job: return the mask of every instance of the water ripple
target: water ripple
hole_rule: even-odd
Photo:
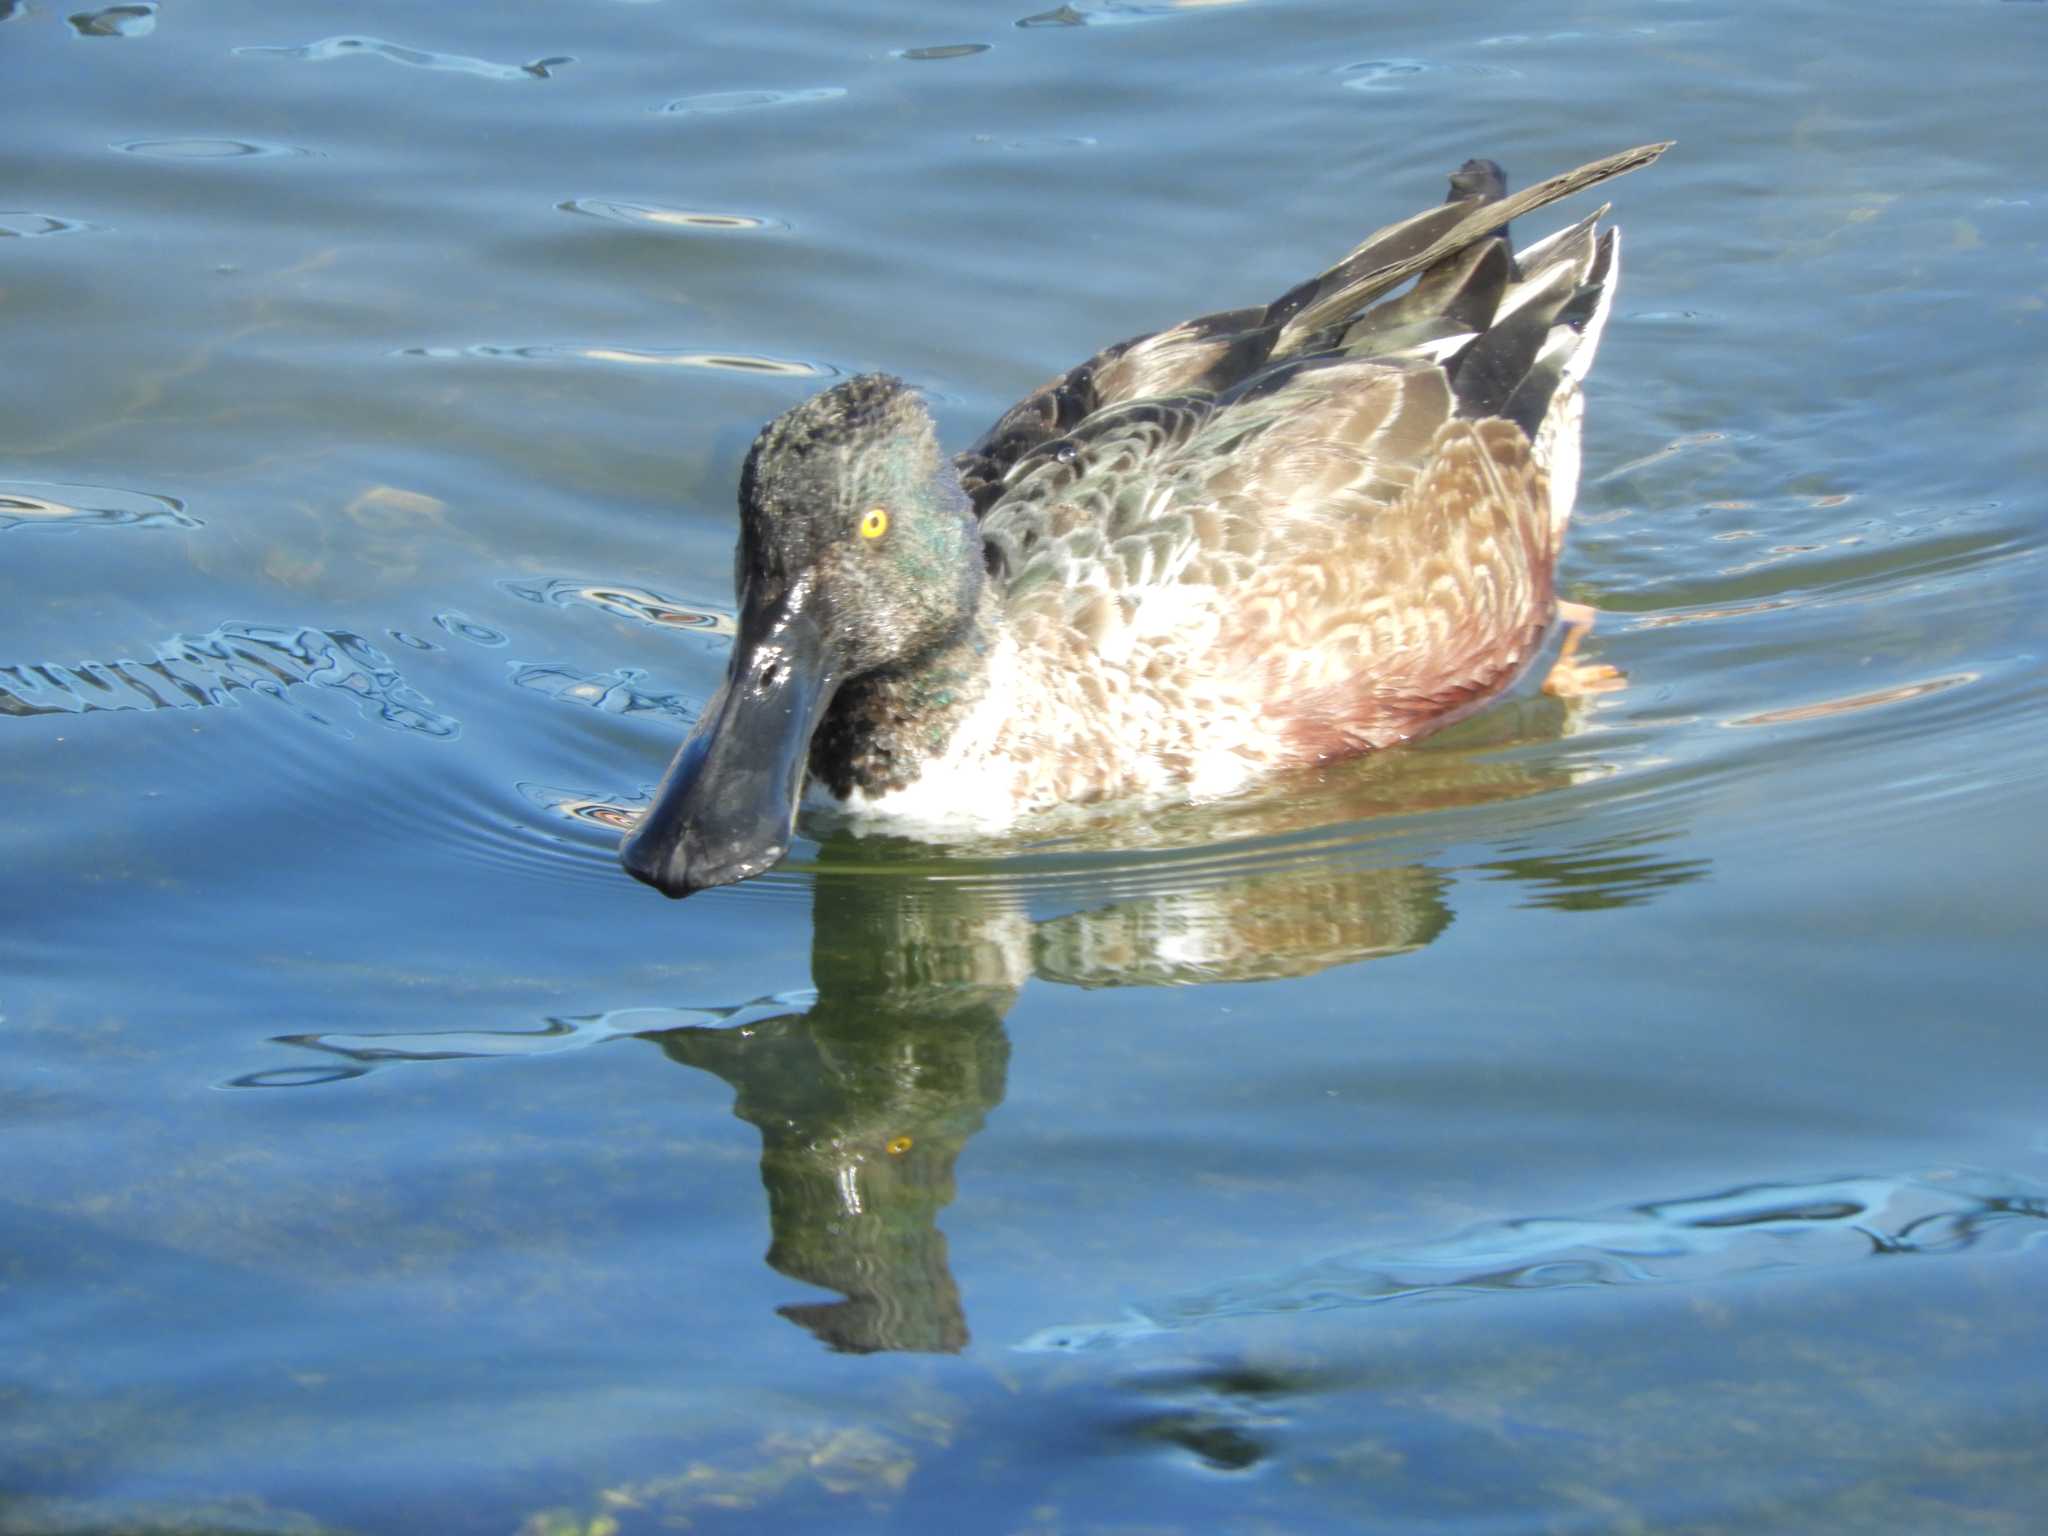
[[[576,61],[571,56],[552,56],[517,65],[503,64],[461,55],[410,48],[369,36],[339,36],[304,45],[246,45],[231,50],[239,57],[273,56],[316,62],[359,56],[376,56],[404,66],[435,71],[457,72],[495,80],[549,79],[553,68]]]
[[[682,367],[797,377],[838,377],[839,370],[826,364],[740,353],[588,346],[475,344],[467,347],[418,347],[402,349],[398,355],[438,359],[472,358],[527,361],[580,361],[614,365]]]
[[[23,716],[234,706],[241,692],[268,697],[314,723],[350,734],[291,691],[301,686],[347,697],[363,718],[396,729],[445,740],[459,736],[459,721],[432,710],[431,701],[408,685],[387,656],[362,637],[346,631],[230,622],[199,636],[178,636],[157,645],[155,659],[0,665],[0,715]]]
[[[149,35],[156,27],[157,4],[144,2],[117,4],[94,11],[74,13],[68,19],[70,26],[82,37],[137,37]]]
[[[1053,136],[1031,136],[1002,140],[991,134],[976,134],[971,141],[977,145],[998,144],[1004,149],[1022,151],[1058,151],[1099,148],[1102,141],[1097,137],[1085,135]]]
[[[609,673],[586,673],[567,665],[543,664],[517,664],[511,678],[515,686],[532,690],[559,701],[587,706],[608,714],[629,715],[653,713],[665,715],[686,725],[695,723],[701,704],[675,692],[650,692],[638,686],[647,675],[643,669],[620,667]]]
[[[1434,74],[1498,77],[1513,76],[1519,72],[1504,66],[1443,62],[1417,58],[1389,58],[1357,62],[1338,67],[1330,72],[1342,78],[1344,89],[1373,92],[1399,90],[1417,77]]]
[[[786,232],[791,226],[780,220],[759,215],[690,210],[659,204],[594,198],[576,198],[556,204],[559,211],[621,223],[693,232]]]
[[[1013,24],[1020,29],[1055,27],[1106,26],[1147,22],[1175,16],[1188,10],[1243,3],[1243,0],[1098,0],[1099,3],[1067,4],[1020,19]]]
[[[35,238],[83,232],[98,228],[86,222],[27,210],[0,210],[0,238]]]
[[[845,97],[848,91],[841,87],[814,87],[789,90],[742,90],[702,93],[671,100],[659,109],[661,113],[684,115],[715,115],[793,105],[811,104]]]
[[[508,643],[508,636],[495,628],[471,619],[457,609],[434,615],[433,622],[444,631],[484,647],[500,647]]]
[[[216,161],[267,158],[308,158],[314,155],[313,151],[297,147],[252,141],[224,139],[185,138],[160,140],[140,139],[116,142],[109,146],[117,151],[151,158],[190,161]]]
[[[557,577],[543,582],[508,580],[499,585],[510,595],[531,603],[560,607],[589,606],[616,617],[659,629],[685,629],[710,636],[730,637],[736,634],[736,622],[731,614],[688,608],[649,590],[622,583],[596,583]]]
[[[185,503],[174,497],[109,487],[40,482],[0,482],[0,531],[22,527],[48,526],[201,527],[202,522],[185,511]]]
[[[993,45],[985,43],[965,43],[959,44],[919,47],[893,51],[893,56],[906,61],[939,61],[971,56],[990,51]]]
[[[802,988],[774,993],[736,1005],[697,1007],[634,1007],[587,1015],[547,1017],[538,1027],[383,1033],[303,1033],[271,1037],[274,1043],[316,1052],[336,1060],[319,1066],[296,1066],[244,1074],[222,1085],[236,1088],[313,1086],[354,1078],[391,1063],[536,1057],[585,1048],[612,1040],[662,1033],[681,1028],[742,1029],[768,1019],[809,1009],[818,1001],[815,989]]]
[[[1950,1255],[1981,1247],[2027,1248],[2048,1240],[2048,1188],[2017,1177],[1960,1168],[1901,1176],[1856,1176],[1803,1184],[1756,1184],[1691,1199],[1657,1202],[1584,1218],[1533,1218],[1478,1226],[1437,1243],[1356,1250],[1293,1269],[1134,1307],[1123,1321],[1048,1329],[1022,1342],[1023,1350],[1062,1351],[1110,1347],[1229,1318],[1258,1317],[1394,1303],[1427,1303],[1485,1295],[1572,1287],[1696,1283],[1765,1270],[1836,1265],[1877,1257]]]
[[[1724,721],[1728,727],[1751,727],[1803,723],[1916,699],[1980,680],[1981,673],[1965,671],[1807,704],[1778,708]]]

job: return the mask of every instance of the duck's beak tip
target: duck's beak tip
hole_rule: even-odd
[[[786,842],[742,853],[733,848],[720,852],[696,846],[688,838],[665,848],[658,836],[642,837],[637,832],[628,834],[620,848],[620,863],[629,874],[675,901],[697,893],[748,879],[773,867],[787,854]]]
[[[620,862],[631,876],[673,900],[680,900],[706,887],[687,879],[686,873],[673,871],[662,861],[639,856],[635,844],[629,839],[620,850]]]
[[[828,639],[816,616],[788,602],[760,612],[746,608],[725,684],[710,703],[621,848],[621,862],[629,873],[674,899],[762,874],[781,860],[791,846],[812,738],[838,686]]]

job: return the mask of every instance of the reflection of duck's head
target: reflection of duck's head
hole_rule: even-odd
[[[1619,241],[1592,217],[1511,254],[1508,221],[1655,159],[1663,145],[1617,154],[1507,197],[1498,166],[1474,161],[1454,177],[1449,201],[1372,235],[1341,262],[1266,304],[1204,317],[1109,347],[1019,404],[949,463],[923,404],[898,380],[874,374],[844,381],[767,426],[742,474],[738,635],[724,684],[622,852],[629,871],[674,897],[753,876],[785,855],[806,780],[863,816],[1005,824],[1058,805],[1140,795],[1218,797],[1289,768],[1365,752],[1432,731],[1500,694],[1531,659],[1554,612],[1553,568],[1577,484],[1579,393],[1619,282]]]
[[[825,880],[820,886],[814,1008],[734,1029],[683,1028],[655,1037],[671,1059],[721,1076],[736,1089],[734,1113],[762,1133],[761,1179],[768,1192],[773,1236],[767,1262],[783,1274],[843,1293],[845,1300],[791,1305],[781,1310],[836,1349],[957,1351],[967,1340],[967,1327],[936,1218],[953,1197],[957,1154],[1002,1098],[1010,1046],[1001,1021],[1015,994],[1020,944],[1005,924],[947,899],[947,888]]]

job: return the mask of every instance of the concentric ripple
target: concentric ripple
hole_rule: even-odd
[[[645,801],[622,803],[605,797],[595,791],[571,789],[534,782],[521,782],[514,787],[532,804],[548,813],[585,828],[595,828],[609,836],[621,835],[638,823],[645,810]]]
[[[520,804],[507,811],[495,786],[482,786],[437,811],[426,831],[465,859],[555,884],[571,880],[619,893],[630,884],[617,863],[620,837],[645,813],[652,786],[629,792],[521,781],[512,786]],[[734,899],[769,902],[782,906],[809,900],[812,877],[807,845],[799,841],[798,851],[782,866],[725,894]],[[666,754],[656,753],[654,765],[666,762]]]

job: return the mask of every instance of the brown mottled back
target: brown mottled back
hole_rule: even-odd
[[[1372,237],[1337,266],[1267,306],[1212,315],[1109,348],[1021,403],[956,462],[980,513],[1016,658],[1015,709],[993,755],[1014,768],[1017,794],[1038,805],[1172,785],[1224,787],[1273,769],[1391,745],[1456,719],[1506,688],[1535,654],[1554,609],[1553,571],[1576,478],[1578,389],[1605,314],[1617,257],[1613,233],[1594,239],[1595,215],[1512,257],[1503,219],[1654,159],[1656,148],[1616,156],[1505,199],[1491,183]],[[1568,459],[1554,493],[1548,460],[1568,428]]]

